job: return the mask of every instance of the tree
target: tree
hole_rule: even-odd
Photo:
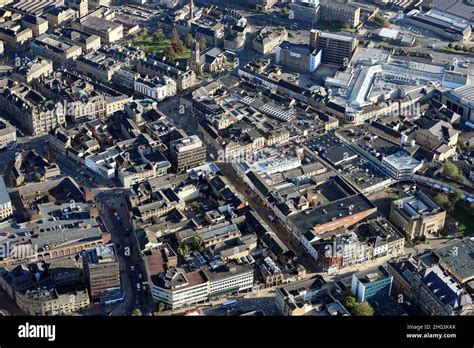
[[[453,178],[455,178],[459,176],[460,172],[459,173],[459,168],[453,163],[448,163],[450,162],[446,163],[445,163],[442,168],[442,173],[447,176]]]
[[[178,248],[178,254],[179,254],[184,257],[185,256],[188,254],[189,254],[190,250],[189,245],[185,244],[181,244]]]
[[[346,290],[342,296],[342,298],[341,302],[345,308],[351,312],[353,309],[357,304],[356,298],[353,296],[350,290]]]
[[[374,21],[380,26],[385,27],[387,24],[387,20],[383,17],[382,16],[377,14],[377,15],[374,16]]]
[[[187,33],[185,36],[184,42],[186,47],[190,49],[191,49],[193,45],[193,41],[194,41],[191,33]]]
[[[142,311],[141,313],[140,309],[136,308],[137,309],[134,309],[131,315],[134,316],[142,316]]]
[[[353,310],[351,312],[352,315],[355,316],[373,316],[374,314],[374,310],[370,304],[366,301],[365,302],[359,303],[357,303]]]
[[[464,195],[462,191],[458,189],[457,189],[449,195],[449,197],[453,205],[458,201],[463,198]]]
[[[175,59],[176,53],[171,45],[169,46],[168,46],[164,49],[163,54],[166,59],[171,61]]]
[[[176,28],[174,27],[171,32],[171,34],[170,38],[171,42],[181,41],[180,40],[179,35]]]
[[[452,209],[452,205],[449,198],[446,194],[440,193],[434,197],[435,202],[444,209],[448,211],[449,211]]]
[[[163,33],[162,30],[157,30],[159,31],[156,31],[154,36],[156,41],[163,41],[164,39],[165,38]]]
[[[183,42],[180,40],[176,41],[172,41],[171,43],[171,46],[176,54],[182,54],[185,48]]]
[[[149,35],[149,32],[147,28],[143,28],[141,35],[143,37],[145,37]]]
[[[166,308],[166,307],[165,303],[160,301],[158,305],[158,312],[163,312]]]
[[[451,42],[448,44],[448,48],[452,49],[453,48],[453,44]]]
[[[39,182],[40,180],[41,182],[42,177],[40,173],[35,173],[34,176],[35,181]]]
[[[189,244],[191,249],[192,250],[196,251],[200,251],[203,250],[204,246],[204,242],[201,236],[197,235],[191,239],[191,240]]]
[[[200,50],[202,51],[206,49],[207,45],[206,39],[202,36],[200,36],[198,40]]]

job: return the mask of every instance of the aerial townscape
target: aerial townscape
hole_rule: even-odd
[[[474,43],[470,27],[474,24],[474,1],[468,0],[85,0],[0,0],[0,315],[5,316],[393,316],[474,316]]]

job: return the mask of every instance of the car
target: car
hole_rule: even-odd
[[[131,271],[135,271],[135,266],[132,265],[131,267]]]

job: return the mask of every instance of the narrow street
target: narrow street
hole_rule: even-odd
[[[292,238],[292,237],[282,225],[277,220],[273,222],[270,221],[268,216],[272,213],[258,197],[254,197],[246,192],[251,188],[238,176],[238,175],[229,163],[218,163],[219,167],[224,175],[244,197],[249,204],[257,213],[260,217],[275,233],[289,249],[293,251],[307,271],[309,273],[316,273],[317,269],[315,263],[311,257],[302,251],[299,247],[299,242]]]

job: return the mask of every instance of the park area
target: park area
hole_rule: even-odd
[[[171,38],[167,38],[162,31],[159,31],[152,33],[147,30],[143,30],[132,39],[132,44],[134,47],[142,49],[146,54],[164,56],[169,60],[174,60],[189,59],[191,55],[190,49],[183,44],[179,37],[173,41],[173,33]]]

